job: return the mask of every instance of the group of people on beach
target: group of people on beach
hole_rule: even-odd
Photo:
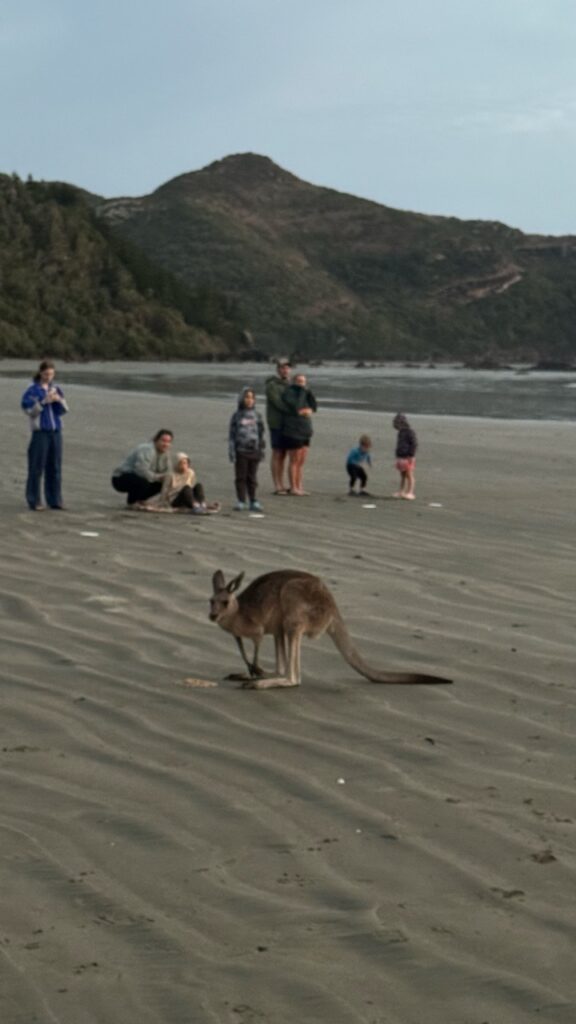
[[[173,431],[162,427],[152,439],[136,446],[112,474],[112,486],[117,492],[126,494],[127,506],[148,511],[179,511],[202,515],[213,514],[221,509],[218,502],[207,502],[203,486],[197,479],[189,456],[184,452],[172,455]],[[313,433],[313,417],[318,403],[303,372],[292,373],[290,359],[282,358],[276,361],[276,373],[265,382],[266,414],[272,452],[271,467],[274,495],[306,496],[303,484],[304,469]],[[21,405],[31,424],[26,491],[26,500],[30,510],[39,511],[46,507],[42,501],[42,482],[47,507],[56,510],[63,510],[62,485],[62,418],[69,411],[62,389],[55,382],[55,366],[50,360],[42,360],[31,384],[23,393]],[[261,512],[258,496],[258,468],[265,455],[265,422],[256,407],[256,394],[251,386],[242,389],[236,409],[230,419],[228,433],[229,457],[234,466],[235,511]],[[397,413],[392,424],[397,431],[396,466],[400,474],[400,487],[393,497],[414,500],[416,436],[404,414]],[[367,467],[371,468],[372,440],[364,433],[345,459],[350,496],[369,496]]]

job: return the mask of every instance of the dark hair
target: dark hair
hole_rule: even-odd
[[[394,428],[400,429],[403,428],[409,428],[409,423],[407,418],[404,413],[398,412],[394,417],[393,424]]]
[[[41,379],[42,372],[48,369],[55,369],[53,361],[48,359],[43,359],[40,363],[37,371],[33,378],[34,382],[38,383]]]
[[[174,439],[174,434],[172,430],[163,428],[157,431],[153,438],[152,437],[153,442],[157,442],[163,435],[167,435]]]

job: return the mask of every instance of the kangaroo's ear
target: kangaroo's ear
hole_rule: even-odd
[[[242,572],[228,584],[226,588],[230,594],[235,592],[240,586],[244,577],[245,573]]]
[[[214,593],[217,593],[221,590],[225,588],[225,579],[224,575],[220,569],[214,573],[212,578],[213,588]]]

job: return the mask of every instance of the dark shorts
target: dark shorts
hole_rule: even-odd
[[[292,438],[283,436],[282,442],[282,446],[281,446],[283,450],[295,450],[310,446],[310,439],[304,439],[306,440]]]
[[[271,448],[277,450],[286,450],[286,446],[284,442],[284,437],[281,429],[277,428],[269,428],[270,432],[270,436]]]

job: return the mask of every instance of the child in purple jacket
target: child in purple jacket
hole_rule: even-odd
[[[402,413],[396,413],[393,422],[393,427],[398,433],[395,452],[396,458],[396,467],[400,474],[400,488],[393,497],[410,500],[414,500],[415,496],[414,490],[415,484],[415,458],[418,442],[416,434],[410,426],[406,416]]]

